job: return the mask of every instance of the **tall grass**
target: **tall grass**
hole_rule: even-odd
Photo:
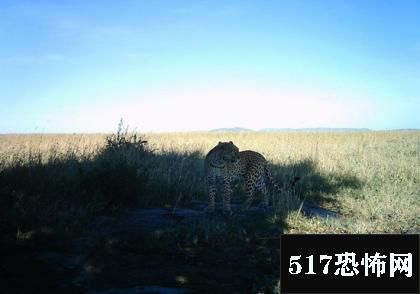
[[[171,206],[180,204],[187,205],[193,199],[207,199],[204,183],[203,156],[219,141],[232,141],[242,150],[250,149],[260,152],[267,158],[276,181],[283,185],[293,176],[301,177],[294,191],[297,198],[286,195],[277,199],[278,207],[285,207],[297,199],[311,200],[341,213],[343,217],[338,220],[308,218],[301,214],[297,208],[285,215],[290,232],[348,232],[353,233],[418,231],[420,227],[418,216],[420,212],[420,132],[314,133],[203,133],[134,134],[121,127],[115,135],[0,135],[0,202],[2,217],[7,220],[0,229],[14,232],[46,227],[64,231],[71,231],[81,226],[94,215],[113,212],[128,205],[149,206]]]
[[[174,134],[160,134],[149,137],[160,149],[170,145],[173,149],[196,150],[204,153],[219,141],[231,140],[242,150],[250,149],[259,151],[270,161],[274,175],[278,181],[283,182],[293,175],[301,175],[301,179],[296,188],[296,192],[300,198],[319,200],[322,205],[339,211],[344,217],[340,220],[310,219],[296,212],[289,213],[287,220],[291,231],[368,233],[373,232],[412,232],[420,230],[420,169],[420,132],[363,132],[359,133],[232,133],[213,134],[206,133]]]

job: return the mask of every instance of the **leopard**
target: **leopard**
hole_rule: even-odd
[[[215,213],[215,201],[218,181],[222,183],[223,205],[223,214],[228,215],[232,215],[231,204],[231,184],[234,180],[241,179],[245,180],[247,194],[249,203],[252,202],[255,190],[259,190],[263,196],[262,206],[266,209],[269,205],[269,192],[267,188],[267,184],[277,191],[283,191],[274,180],[272,175],[268,167],[268,163],[264,156],[258,152],[250,150],[239,151],[239,148],[231,141],[228,142],[220,142],[213,148],[209,151],[205,158],[205,172],[210,203],[207,209],[209,213]],[[293,185],[300,179],[296,176],[288,185]]]

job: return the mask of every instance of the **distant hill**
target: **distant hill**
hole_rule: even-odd
[[[266,132],[366,132],[371,130],[367,128],[264,128],[266,129],[262,129],[259,131]]]
[[[416,129],[412,128],[414,129],[396,129],[391,131],[407,132],[419,132],[420,130],[420,129]]]
[[[260,132],[364,132],[371,131],[370,129],[366,128],[266,128],[258,130]],[[221,128],[210,130],[210,132],[224,133],[227,132],[235,132],[239,133],[244,132],[253,132],[254,130],[246,128],[236,127],[232,127],[234,128]]]
[[[210,132],[216,132],[220,133],[231,132],[252,132],[255,130],[244,128],[238,127],[234,127],[232,128],[221,128],[210,130]]]

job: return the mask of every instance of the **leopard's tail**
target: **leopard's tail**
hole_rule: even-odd
[[[267,178],[271,186],[275,188],[276,191],[281,193],[283,192],[287,192],[292,190],[297,182],[300,180],[300,177],[296,176],[291,179],[285,187],[280,187],[275,181],[267,165],[264,168],[265,177]]]

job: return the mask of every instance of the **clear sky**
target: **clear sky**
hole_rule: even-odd
[[[2,1],[0,5],[0,133],[13,132],[107,132],[115,130],[120,118],[140,131],[185,131],[237,126],[251,128],[343,127],[381,129],[420,128],[420,1],[355,0],[309,1],[246,1],[242,0],[214,1],[139,0],[133,1]]]

